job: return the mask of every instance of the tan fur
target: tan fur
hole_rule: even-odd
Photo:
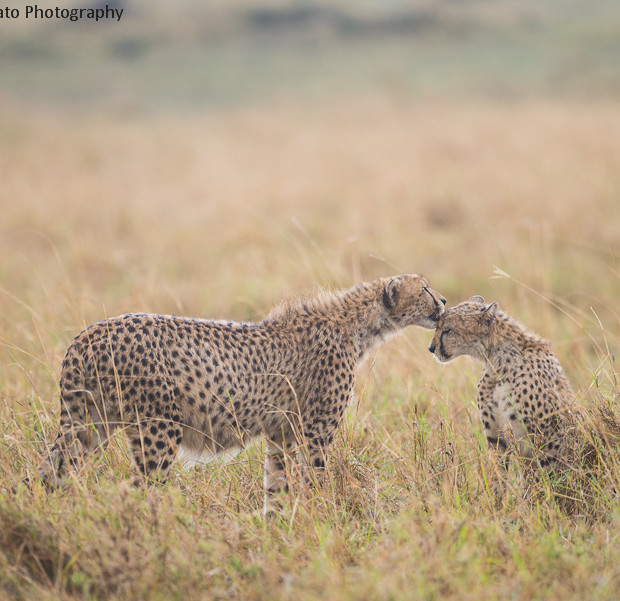
[[[258,437],[266,437],[265,489],[268,494],[286,488],[284,473],[284,452],[303,444],[311,466],[321,470],[325,452],[342,418],[352,392],[355,370],[371,349],[410,324],[433,329],[446,301],[430,287],[427,279],[417,275],[403,275],[360,284],[346,291],[320,294],[317,298],[281,304],[260,322],[228,322],[145,314],[124,315],[94,324],[77,336],[66,352],[60,375],[61,419],[57,438],[39,471],[43,478],[56,482],[68,465],[99,444],[104,445],[117,427],[125,428],[138,472],[149,479],[164,481],[179,451],[190,459],[199,460],[242,448]]]
[[[566,451],[566,425],[575,401],[574,393],[548,342],[529,332],[516,321],[498,309],[497,303],[487,304],[478,296],[449,309],[442,315],[429,348],[440,362],[447,362],[460,355],[469,355],[483,361],[484,369],[478,385],[478,406],[489,446],[503,450],[515,447],[522,457],[538,460],[543,467],[555,467]]]

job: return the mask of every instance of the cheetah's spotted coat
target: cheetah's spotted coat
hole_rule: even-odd
[[[303,441],[308,461],[316,468],[323,468],[324,452],[340,422],[352,392],[355,370],[368,352],[398,330],[411,325],[434,329],[446,299],[429,287],[429,281],[419,275],[402,275],[358,285],[349,290],[281,305],[260,322],[215,321],[148,314],[129,314],[96,323],[79,334],[69,346],[62,364],[60,380],[61,418],[56,440],[38,470],[43,479],[57,484],[68,467],[99,444],[104,446],[117,427],[124,427],[138,472],[150,480],[164,480],[180,450],[189,456],[213,455],[243,446],[258,437],[266,436],[265,493],[286,489],[283,454]]]

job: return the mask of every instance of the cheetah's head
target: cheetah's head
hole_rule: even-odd
[[[484,342],[488,339],[498,311],[498,302],[487,304],[481,296],[474,296],[468,300],[446,310],[439,319],[435,333],[428,349],[436,358],[440,362],[448,362],[460,355],[469,355],[480,359],[484,359]]]
[[[404,274],[389,279],[384,284],[381,296],[383,307],[392,323],[400,327],[413,325],[433,330],[437,325],[440,316],[443,312],[446,299],[439,293],[430,287],[429,281],[425,277],[415,274]]]

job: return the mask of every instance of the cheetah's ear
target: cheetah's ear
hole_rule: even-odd
[[[476,296],[472,296],[467,302],[469,302],[481,304],[486,304],[486,302],[483,297],[479,295],[474,295]]]
[[[481,312],[485,314],[485,316],[489,321],[495,317],[499,307],[498,303],[496,301],[492,303],[485,306],[481,309]]]
[[[392,309],[395,305],[399,295],[400,289],[400,281],[396,278],[392,278],[389,282],[384,288],[382,298],[383,304],[387,310]]]

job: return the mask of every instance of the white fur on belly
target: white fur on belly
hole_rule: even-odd
[[[245,446],[237,446],[215,453],[208,449],[204,448],[199,450],[194,448],[190,448],[181,444],[179,449],[178,458],[184,468],[189,469],[198,465],[204,465],[216,460],[223,463],[230,461],[239,455],[245,448]]]

